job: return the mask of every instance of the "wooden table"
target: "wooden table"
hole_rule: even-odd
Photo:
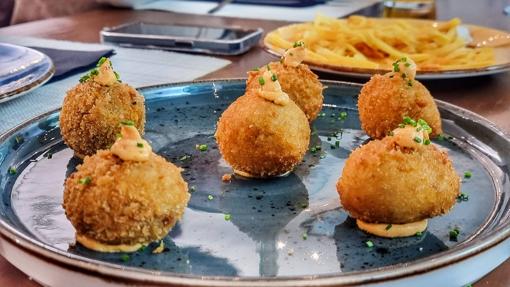
[[[288,22],[254,20],[180,14],[152,11],[135,11],[119,9],[106,9],[89,12],[67,17],[57,18],[21,24],[0,29],[0,42],[3,35],[31,36],[55,39],[88,42],[99,42],[99,31],[105,26],[111,26],[127,22],[143,20],[152,22],[190,24],[200,24],[213,26],[236,25],[246,27],[262,27],[265,31],[269,31]],[[434,97],[453,103],[482,115],[495,123],[510,135],[510,72],[493,76],[455,80],[443,80],[424,83],[431,91]],[[503,14],[502,10],[507,0],[498,0],[489,2],[473,0],[468,1],[442,0],[437,2],[438,6],[438,19],[445,19],[459,17],[469,23],[489,26],[504,30],[510,30],[510,17]],[[211,78],[244,77],[248,70],[273,60],[271,56],[263,51],[261,46],[253,49],[244,55],[226,58],[233,62],[229,66],[205,76],[204,79]],[[0,258],[0,286],[39,286],[1,257]],[[478,282],[475,286],[489,286],[496,287],[510,286],[510,259]],[[320,78],[353,81],[354,79],[339,77],[320,73]],[[378,9],[370,8],[361,13],[372,13]]]

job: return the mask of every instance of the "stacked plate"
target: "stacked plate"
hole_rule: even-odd
[[[47,82],[53,75],[55,71],[54,65],[48,56],[33,49],[4,43],[0,43],[0,103],[13,99],[26,93]]]

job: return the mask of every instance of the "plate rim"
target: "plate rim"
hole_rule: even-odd
[[[402,263],[368,270],[342,273],[332,273],[317,275],[283,276],[272,278],[249,276],[200,276],[187,274],[146,270],[132,267],[127,267],[71,254],[39,241],[24,234],[0,217],[0,239],[7,240],[20,249],[46,261],[77,272],[134,283],[177,284],[185,286],[258,286],[303,286],[319,285],[323,286],[344,285],[355,285],[385,282],[404,278],[437,270],[471,258],[491,248],[495,247],[510,238],[510,220],[481,237],[465,243],[461,243],[446,251],[421,259],[406,263]],[[510,143],[510,135],[489,120],[473,112],[458,106],[439,100],[435,100],[438,105],[443,108],[469,118],[481,124]],[[221,79],[209,79],[151,85],[137,88],[143,95],[143,91],[157,88],[187,86],[196,84],[244,82],[247,78],[223,78]],[[59,112],[61,108],[57,108],[32,118],[0,134],[0,142],[3,142],[18,131],[44,118]],[[327,80],[321,80],[322,84],[328,85],[361,87],[362,84],[343,81]]]
[[[416,76],[417,80],[434,80],[460,78],[475,77],[495,74],[510,71],[510,60],[506,63],[477,68],[465,69],[459,69],[432,71],[417,71]],[[368,78],[376,74],[383,74],[391,71],[392,70],[380,69],[374,69],[345,66],[339,66],[303,61],[306,64],[310,67],[310,69],[326,73],[347,76],[357,78]],[[281,55],[272,48],[274,46],[267,43],[266,39],[268,34],[284,27],[288,27],[301,24],[310,23],[310,22],[292,23],[281,26],[267,32],[267,33],[262,40],[262,49],[269,54],[280,59]],[[470,29],[481,29],[495,31],[510,36],[509,32],[490,27],[465,23],[467,24],[460,24],[469,28]],[[443,23],[447,21],[422,19],[405,18],[404,20],[418,22],[437,23]],[[389,20],[388,18],[374,17],[376,19]],[[496,49],[499,47],[493,47]]]

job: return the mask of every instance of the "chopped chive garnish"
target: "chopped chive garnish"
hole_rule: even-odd
[[[190,159],[191,157],[192,156],[186,154],[184,155],[179,158],[180,161],[184,161]]]
[[[15,138],[16,143],[18,144],[22,144],[24,141],[24,140],[23,136],[19,135],[16,135]]]
[[[17,173],[17,169],[14,167],[9,167],[8,169],[8,173],[11,175],[15,175]]]
[[[114,74],[117,80],[120,81],[120,76],[117,71],[114,71]]]
[[[413,140],[418,143],[421,143],[422,141],[422,139],[418,137],[414,137],[414,139]]]
[[[373,248],[374,247],[374,243],[370,240],[366,240],[368,241],[365,241],[365,245],[369,248]]]
[[[256,67],[251,70],[253,71],[259,71],[259,69],[260,68]]]
[[[276,74],[272,74],[271,79],[273,82],[276,81],[277,81],[277,75]]]
[[[302,41],[298,41],[294,43],[293,46],[294,48],[302,46],[304,46],[304,42]]]
[[[344,112],[340,112],[339,117],[340,120],[345,120],[347,117],[347,112],[343,111]]]
[[[393,66],[393,71],[396,72],[400,72],[400,69],[398,61],[392,64]]]
[[[82,76],[79,80],[80,83],[83,83],[87,81],[90,77],[87,73],[86,75]]]
[[[431,141],[429,139],[425,139],[424,141],[424,145],[430,145]]]
[[[407,116],[406,115],[403,119],[404,124],[414,126],[412,127],[416,127],[417,126],[417,122],[411,118]]]
[[[137,147],[142,148],[144,147],[143,143],[137,143]]]
[[[191,186],[189,190],[191,192],[195,192],[196,191],[196,187],[195,186]]]
[[[206,144],[199,144],[201,145],[197,145],[196,148],[198,150],[204,152],[202,151],[207,151],[208,149],[208,145]]]
[[[431,127],[430,127],[426,121],[420,118],[419,120],[418,118],[417,124],[423,129],[429,133],[433,132],[432,131]]]
[[[472,172],[471,171],[467,171],[465,172],[464,173],[464,178],[468,179],[472,177]]]
[[[303,232],[302,238],[303,240],[307,240],[308,236],[309,235],[305,232],[304,234]]]
[[[459,234],[460,236],[460,229],[456,227],[454,228],[453,229],[449,231],[449,240],[452,241],[457,241],[458,239]]]
[[[335,141],[335,147],[338,147],[336,148],[340,147],[340,141]]]
[[[469,196],[465,193],[462,192],[462,194],[461,192],[457,198],[457,202],[467,201],[469,200]]]
[[[211,195],[208,195],[208,200],[210,200],[210,201],[214,199],[215,198]]]
[[[226,214],[225,213],[224,218],[226,221],[230,221],[231,219],[231,214]]]
[[[265,83],[265,81],[263,77],[259,77],[259,79],[258,80],[260,85],[263,86]]]
[[[120,122],[122,125],[129,126],[134,126],[135,124],[136,123],[132,120],[123,120]]]
[[[128,262],[130,260],[130,256],[127,254],[122,254],[120,258],[122,262]]]
[[[392,228],[392,224],[388,224],[385,228],[385,230],[390,230]]]
[[[99,67],[108,59],[105,57],[101,57],[98,62],[96,66]]]
[[[420,237],[423,235],[423,232],[416,232],[415,236]]]
[[[83,185],[88,185],[90,184],[92,180],[91,177],[87,176],[86,177],[82,177],[84,178],[79,179],[78,183],[82,184]]]

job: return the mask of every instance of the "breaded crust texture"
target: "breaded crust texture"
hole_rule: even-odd
[[[181,169],[168,162],[163,158],[153,153],[148,161],[140,162],[122,160],[108,151],[99,151],[95,156],[85,157],[83,164],[66,180],[65,185],[63,206],[67,217],[75,228],[78,235],[83,235],[104,244],[115,245],[124,244],[131,245],[139,243],[144,244],[163,238],[182,216],[189,199],[187,184],[181,176]],[[91,179],[87,184],[86,178]]]
[[[385,75],[374,75],[363,87],[359,95],[358,102],[359,115],[362,127],[371,138],[377,139],[381,139],[394,129],[401,123],[404,115],[414,119],[424,119],[432,129],[431,136],[436,136],[442,133],[441,121],[439,112],[433,98],[428,90],[419,82],[413,79],[411,87],[408,81],[402,78],[401,74],[394,74],[392,78],[387,74]]]
[[[247,91],[246,95],[242,96],[232,103],[224,112],[218,122],[215,136],[221,153],[226,161],[235,169],[259,177],[277,176],[291,170],[301,161],[308,147],[310,136],[310,128],[306,117],[297,105],[291,100],[284,106],[275,104]]]
[[[109,148],[115,142],[116,138],[120,131],[120,122],[124,120],[132,120],[140,133],[143,134],[145,121],[145,113],[144,98],[135,89],[124,83],[116,83],[110,86],[104,86],[90,80],[80,84],[68,91],[64,100],[60,116],[60,125],[62,137],[67,145],[72,149],[78,157],[82,158],[87,155],[93,155],[96,151]]]
[[[401,224],[414,222],[447,213],[455,203],[460,190],[460,180],[445,152],[441,151],[433,145],[422,145],[416,149],[401,148],[391,135],[381,140],[372,141],[353,151],[347,160],[340,179],[337,184],[337,190],[340,195],[342,206],[348,211],[352,217],[371,223],[388,223]]]
[[[309,121],[315,120],[322,108],[323,102],[323,97],[322,92],[324,88],[316,75],[305,65],[301,64],[296,67],[294,67],[277,62],[272,62],[267,65],[270,67],[270,71],[277,75],[278,79],[283,91],[288,94],[291,99],[302,109]],[[267,68],[266,65],[257,71],[252,71],[248,72],[247,86],[247,90],[255,89],[259,89],[260,85],[258,79]]]

